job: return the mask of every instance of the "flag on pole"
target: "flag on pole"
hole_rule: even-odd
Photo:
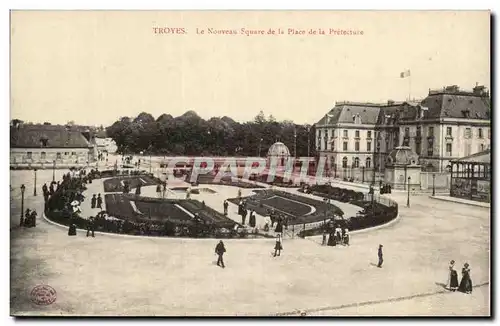
[[[405,78],[410,76],[410,70],[407,70],[400,73],[400,78]]]

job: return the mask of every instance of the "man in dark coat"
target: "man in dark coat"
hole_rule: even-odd
[[[76,236],[76,224],[73,223],[73,221],[71,221],[70,224],[68,231],[68,236]]]
[[[45,182],[43,186],[42,185],[42,190],[44,198],[44,201],[47,202],[49,197],[49,191],[47,186]]]
[[[100,193],[99,192],[97,199],[97,208],[102,209],[102,203],[103,201]]]
[[[162,193],[161,184],[158,184],[156,188],[157,197],[161,197],[161,191]]]
[[[383,246],[384,245],[380,244],[378,250],[378,263],[377,267],[381,268],[383,263],[383,252],[382,250]]]
[[[254,211],[251,211],[249,219],[249,223],[250,227],[254,227],[256,226],[256,222],[255,213]]]
[[[96,208],[96,203],[97,199],[95,194],[94,193],[91,199],[91,207],[92,209]]]
[[[227,216],[228,212],[228,204],[227,200],[224,200],[223,206],[224,208],[224,215]]]
[[[90,216],[87,223],[87,235],[85,236],[89,237],[90,232],[92,233],[92,237],[96,237],[94,236],[95,226],[95,218],[92,216]]]
[[[223,255],[226,251],[224,244],[222,240],[220,240],[220,241],[215,248],[215,252],[218,256],[217,265],[223,267],[221,268],[225,268],[224,262],[223,259]]]
[[[245,225],[246,218],[247,214],[247,210],[244,208],[243,207],[241,212],[242,220],[242,225]]]
[[[49,190],[51,197],[55,192],[54,187],[54,183],[51,183],[50,186]]]

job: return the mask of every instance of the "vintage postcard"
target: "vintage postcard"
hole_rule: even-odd
[[[491,58],[490,53],[491,15],[490,11],[99,11],[11,10],[10,15],[11,94],[10,107],[10,312],[11,316],[299,316],[491,316],[491,218]]]

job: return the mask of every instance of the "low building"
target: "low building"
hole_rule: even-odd
[[[98,152],[101,153],[115,153],[117,150],[117,146],[115,142],[112,138],[104,138],[96,137],[95,140],[97,147]]]
[[[10,164],[11,168],[45,168],[60,167],[83,166],[95,161],[96,150],[93,139],[92,133],[88,130],[83,132],[70,126],[39,125],[31,124],[19,124],[15,126],[11,126],[10,143]]]
[[[485,202],[490,202],[491,198],[491,153],[489,149],[484,151],[465,157],[456,160],[452,160],[450,164],[451,176],[451,183],[450,196],[455,197]]]

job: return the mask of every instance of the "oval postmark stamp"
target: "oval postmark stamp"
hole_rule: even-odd
[[[57,293],[56,293],[55,289],[48,285],[37,285],[32,289],[31,294],[31,298],[32,302],[38,305],[49,305],[55,302],[57,297]]]

